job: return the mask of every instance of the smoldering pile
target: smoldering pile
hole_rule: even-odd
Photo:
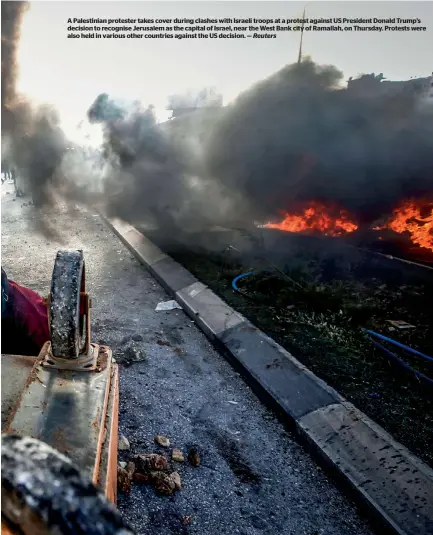
[[[293,211],[313,200],[348,210],[361,223],[370,223],[383,214],[389,214],[401,200],[413,197],[433,196],[433,116],[430,109],[420,107],[416,96],[404,93],[371,97],[336,88],[342,79],[342,73],[332,66],[321,67],[307,59],[301,64],[287,66],[241,95],[233,106],[229,106],[210,138],[206,153],[207,170],[212,177],[233,189],[241,192],[248,201],[254,218],[263,221],[281,217],[281,211]]]

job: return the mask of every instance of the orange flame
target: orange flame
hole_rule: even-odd
[[[347,214],[343,211],[339,211],[339,217],[331,217],[328,209],[323,205],[314,201],[310,206],[303,211],[302,215],[291,214],[285,213],[283,220],[278,223],[269,223],[263,226],[289,232],[300,232],[308,230],[312,230],[319,231],[325,235],[338,236],[355,231],[359,226],[350,220]]]
[[[433,205],[430,209],[429,215],[422,216],[422,212],[421,205],[417,205],[414,201],[407,201],[400,207],[394,211],[391,218],[383,228],[388,228],[400,234],[408,232],[413,243],[430,250],[433,251]],[[381,229],[376,227],[377,230]]]
[[[345,211],[340,210],[336,218],[335,211],[317,202],[312,202],[301,214],[285,213],[282,220],[277,223],[269,223],[263,226],[289,232],[317,231],[329,236],[339,236],[353,232],[358,229],[358,225],[352,221]],[[388,229],[400,234],[408,233],[412,242],[420,247],[428,249],[433,252],[433,203],[417,202],[411,200],[403,203],[399,208],[395,209],[392,215],[385,224],[372,228],[377,231]]]

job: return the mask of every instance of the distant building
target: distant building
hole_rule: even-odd
[[[224,107],[205,107],[191,110],[190,108],[184,114],[178,115],[169,120],[159,124],[162,131],[172,137],[173,141],[182,143],[186,143],[197,148],[205,142],[213,127],[223,114],[225,109]]]
[[[205,108],[209,109],[221,108],[223,104],[223,98],[221,94],[219,94],[215,88],[211,87],[209,88],[205,88],[198,93],[188,92],[184,94],[172,95],[169,98],[169,103],[166,110],[172,110],[172,118],[182,117],[191,113]]]
[[[415,78],[404,81],[391,81],[386,79],[383,74],[375,75],[375,73],[363,75],[356,79],[349,78],[347,85],[347,90],[356,93],[366,96],[395,95],[399,93],[408,92],[414,94],[429,96],[433,97],[433,75],[425,78]]]
[[[171,119],[172,118],[173,119],[181,117],[185,117],[184,116],[192,113],[198,110],[200,108],[194,107],[176,107],[171,109],[172,113]]]

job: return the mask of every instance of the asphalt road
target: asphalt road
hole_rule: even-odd
[[[50,225],[59,234],[47,236],[35,230],[41,226],[26,198],[14,200],[11,185],[3,185],[2,190],[2,264],[11,278],[46,295],[49,289],[55,253],[60,248],[83,248],[86,264],[87,287],[93,299],[93,340],[111,346],[120,365],[120,432],[128,438],[133,452],[157,452],[152,438],[157,434],[167,435],[174,446],[186,452],[190,445],[199,445],[203,462],[197,469],[185,463],[179,467],[183,489],[171,497],[158,497],[151,487],[134,485],[130,495],[119,495],[118,508],[138,534],[243,535],[273,534],[295,535],[366,535],[372,533],[355,509],[267,409],[261,403],[230,366],[211,346],[205,337],[182,311],[154,312],[158,302],[169,300],[167,294],[138,263],[120,242],[105,226],[97,214],[80,210],[65,210],[50,214]]]

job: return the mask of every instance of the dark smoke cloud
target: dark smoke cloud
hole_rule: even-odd
[[[170,145],[157,126],[154,113],[151,107],[144,109],[136,102],[131,111],[123,108],[106,94],[100,94],[88,111],[88,118],[91,123],[100,123],[104,128],[104,156],[110,167],[103,184],[106,207],[110,214],[127,219],[151,216],[164,226],[174,226],[174,214],[177,204],[181,202],[184,190],[182,171]]]
[[[100,95],[88,112],[89,120],[103,124],[105,135],[104,151],[111,168],[104,182],[104,200],[112,215],[135,221],[151,216],[158,226],[187,228],[214,225],[242,227],[280,217],[282,211],[297,211],[313,200],[325,203],[337,212],[345,208],[360,224],[370,224],[382,217],[390,215],[400,201],[409,197],[433,197],[433,116],[411,92],[371,96],[341,88],[342,73],[332,66],[319,66],[307,59],[302,63],[288,66],[244,93],[228,108],[207,111],[208,122],[200,123],[206,116],[204,109],[167,123],[164,129],[157,125],[151,108],[142,109],[138,106],[126,109],[106,95]]]
[[[40,206],[49,202],[51,189],[56,183],[59,168],[67,145],[67,141],[59,125],[59,118],[56,112],[49,106],[33,106],[24,96],[17,93],[16,86],[18,73],[17,56],[22,19],[29,6],[27,2],[6,1],[1,3],[2,60],[2,156],[16,169],[19,176],[30,188],[35,204]]]
[[[370,223],[379,217],[390,213],[402,199],[412,196],[433,196],[433,120],[431,112],[421,106],[419,99],[409,94],[369,97],[338,88],[343,74],[331,66],[321,67],[308,60],[299,65],[288,66],[241,95],[233,105],[215,110],[201,110],[162,125],[157,125],[153,107],[143,107],[137,102],[126,106],[103,94],[98,96],[88,111],[88,121],[101,125],[104,133],[103,153],[89,157],[79,151],[66,151],[68,143],[61,129],[58,116],[50,107],[35,107],[16,92],[17,63],[16,57],[20,26],[27,4],[16,2],[2,2],[2,148],[20,175],[27,180],[36,203],[42,207],[60,198],[72,204],[76,202],[104,207],[110,216],[116,216],[131,222],[151,222],[171,232],[213,225],[241,227],[279,217],[282,210],[296,210],[312,200],[326,202],[349,211],[361,222]]]
[[[131,107],[122,106],[106,94],[100,94],[88,111],[89,122],[102,124],[105,139],[103,148],[105,160],[107,164],[103,185],[103,197],[105,206],[109,214],[132,222],[143,221],[157,225],[169,231],[173,229],[190,229],[194,227],[211,224],[225,212],[224,199],[216,184],[211,183],[201,172],[199,155],[184,144],[177,142],[175,138],[157,124],[153,107],[143,108],[137,102]]]
[[[1,87],[2,132],[12,132],[15,125],[14,117],[11,108],[15,104],[16,98],[15,88],[18,71],[17,58],[17,54],[20,35],[20,29],[23,16],[28,7],[27,2],[18,2],[6,1],[1,4],[1,63],[2,80]]]
[[[259,83],[239,97],[234,105],[228,108],[208,143],[206,158],[208,172],[217,180],[242,193],[252,216],[260,220],[278,216],[281,210],[295,210],[310,200],[323,201],[351,211],[360,222],[370,222],[381,215],[390,213],[402,199],[412,196],[433,196],[433,125],[432,114],[421,108],[418,99],[410,94],[369,97],[336,88],[343,75],[333,66],[321,67],[308,60],[301,64],[288,66],[269,78]]]

